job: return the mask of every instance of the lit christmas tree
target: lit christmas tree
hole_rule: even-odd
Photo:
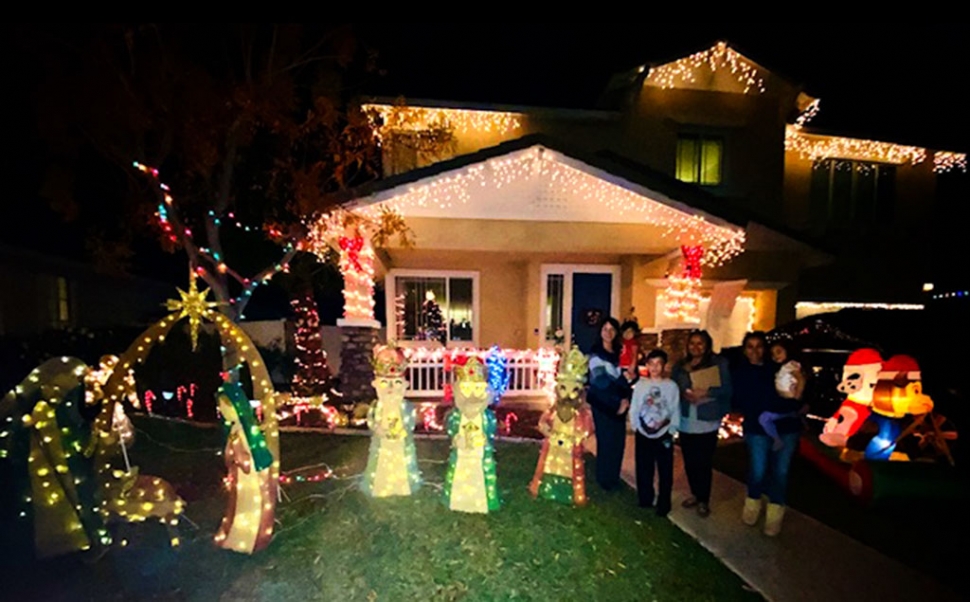
[[[326,354],[323,348],[317,305],[312,293],[307,293],[291,302],[296,314],[296,327],[295,340],[297,351],[296,362],[297,368],[292,381],[292,391],[295,396],[304,397],[319,396],[329,391],[331,375]]]
[[[433,291],[429,290],[426,294],[426,298],[422,305],[422,322],[424,326],[424,336],[425,340],[433,340],[438,341],[444,344],[445,340],[445,336],[442,313],[440,305],[436,301]]]

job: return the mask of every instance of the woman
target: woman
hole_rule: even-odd
[[[802,426],[801,419],[797,415],[802,405],[800,399],[804,390],[804,383],[793,388],[792,396],[787,398],[778,394],[775,382],[776,371],[781,366],[766,360],[766,338],[763,332],[751,332],[746,335],[743,342],[744,357],[733,370],[736,406],[743,414],[744,437],[749,453],[749,467],[747,483],[747,494],[742,515],[743,522],[750,526],[756,525],[761,511],[763,494],[769,497],[763,533],[770,536],[777,535],[780,531],[785,508],[785,496],[789,466],[798,444]],[[763,426],[762,415],[781,416],[773,419],[768,431],[775,431],[779,442],[779,446]],[[784,362],[790,359],[786,353],[784,359],[779,352],[778,359]],[[803,375],[796,378],[803,381]]]
[[[619,322],[610,316],[600,326],[600,339],[595,342],[591,350],[589,364],[589,389],[587,393],[587,400],[592,410],[597,445],[596,480],[604,490],[612,490],[618,486],[626,439],[626,415],[629,408],[632,391],[630,382],[623,376],[619,364],[619,358],[622,345]]]
[[[705,330],[695,330],[688,336],[686,357],[674,366],[671,377],[677,384],[680,392],[680,413],[679,438],[685,470],[692,495],[682,502],[683,508],[695,508],[700,516],[707,517],[710,513],[710,497],[713,472],[713,456],[717,447],[718,433],[723,417],[729,412],[732,393],[732,383],[728,362],[712,352],[713,342],[711,337]]]
[[[270,474],[274,458],[267,446],[265,437],[256,419],[248,397],[237,382],[227,382],[218,390],[218,406],[225,422],[227,439],[224,455],[228,471],[227,486],[229,493],[228,507],[215,540],[219,547],[249,554],[264,548],[272,538],[277,486]]]

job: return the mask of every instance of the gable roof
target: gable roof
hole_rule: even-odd
[[[752,223],[756,223],[822,255],[829,254],[793,230],[761,218],[728,199],[717,197],[697,185],[683,182],[673,177],[610,151],[591,153],[575,149],[545,134],[531,134],[510,141],[379,180],[326,196],[326,206],[343,205],[350,209],[388,200],[404,192],[416,183],[537,146],[556,152],[571,163],[611,183],[640,194],[645,190],[651,192],[651,198],[674,209],[702,217],[714,225],[732,229],[747,229]]]

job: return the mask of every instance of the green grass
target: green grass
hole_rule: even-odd
[[[970,597],[970,577],[965,568],[965,558],[958,550],[963,537],[967,532],[966,503],[922,500],[885,500],[871,507],[863,507],[804,458],[796,455],[790,468],[788,502],[790,506],[908,566],[927,574],[964,596]],[[715,456],[714,468],[744,482],[747,466],[747,451],[743,444],[719,446]],[[956,478],[967,480],[966,471],[961,471]]]
[[[286,433],[282,437],[283,471],[325,461],[340,478],[317,483],[298,483],[285,488],[290,500],[279,505],[277,535],[268,549],[251,557],[216,549],[210,541],[224,509],[219,484],[222,474],[219,431],[155,420],[137,419],[138,432],[133,454],[143,473],[163,476],[176,485],[188,500],[187,516],[199,525],[197,530],[185,523],[180,527],[185,541],[179,550],[168,549],[163,528],[153,524],[127,528],[128,547],[113,549],[97,561],[69,557],[34,565],[3,581],[11,599],[76,600],[363,600],[758,600],[731,571],[669,521],[638,510],[632,489],[609,493],[591,486],[589,508],[573,509],[529,497],[526,488],[540,451],[534,443],[500,442],[496,450],[504,509],[492,515],[466,515],[446,510],[439,498],[449,443],[440,439],[418,439],[417,449],[426,484],[412,499],[371,500],[358,491],[355,476],[365,468],[368,437]]]

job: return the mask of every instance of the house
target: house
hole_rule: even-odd
[[[594,111],[411,100],[405,105],[381,98],[364,107],[373,116],[383,148],[385,179],[346,193],[340,199],[347,208],[373,215],[383,207],[401,212],[416,235],[415,248],[393,246],[377,251],[376,278],[385,282],[387,336],[413,347],[487,347],[494,344],[513,350],[542,350],[564,339],[587,349],[597,335],[594,323],[607,314],[623,319],[632,312],[648,333],[661,339],[697,326],[711,330],[717,346],[737,345],[746,330],[767,329],[795,318],[796,301],[812,300],[799,290],[804,272],[833,264],[848,233],[863,233],[875,223],[905,228],[926,218],[938,174],[966,168],[966,155],[878,141],[862,140],[813,131],[809,125],[820,104],[798,84],[761,66],[722,41],[694,54],[653,65],[645,65],[614,77]],[[414,357],[441,358],[420,350]]]

